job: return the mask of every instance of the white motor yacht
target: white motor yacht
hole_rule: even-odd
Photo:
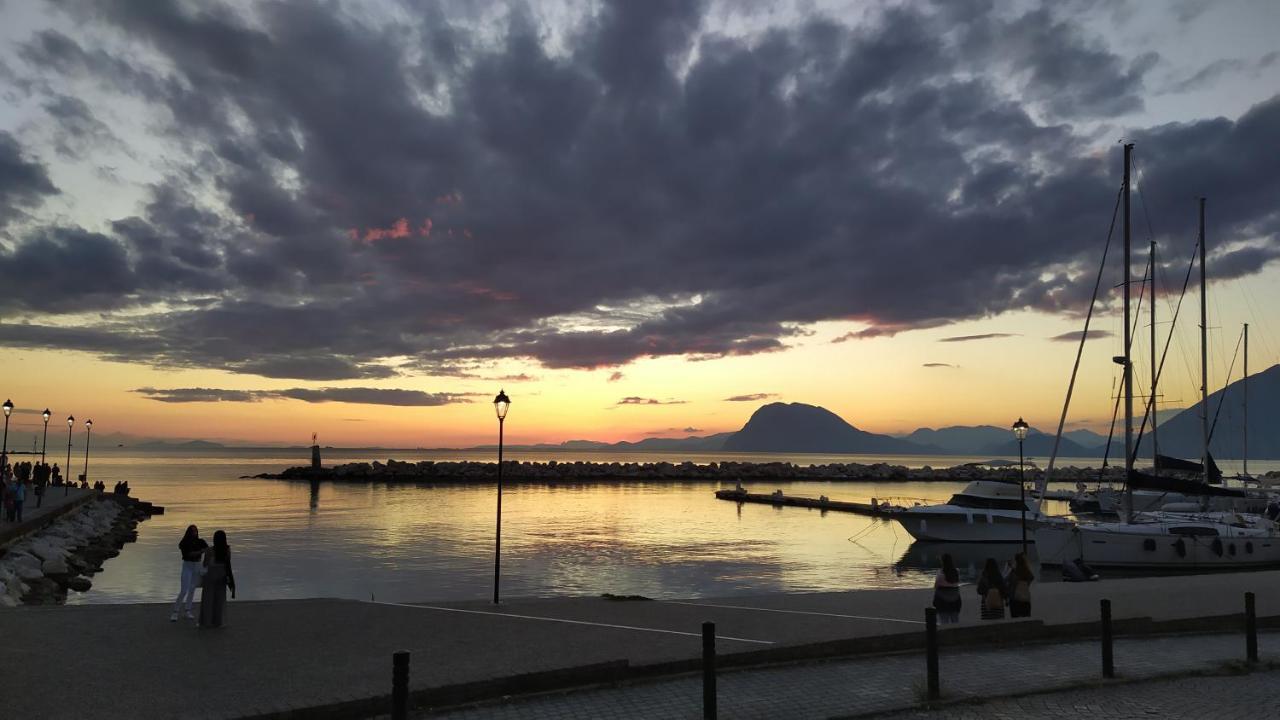
[[[903,510],[893,515],[916,540],[951,542],[1020,542],[1022,538],[1022,523],[1025,515],[1028,543],[1033,541],[1033,530],[1042,519],[1034,501],[1028,497],[1024,498],[1018,482],[991,480],[978,480],[972,482],[961,492],[952,496],[946,504],[916,506]]]

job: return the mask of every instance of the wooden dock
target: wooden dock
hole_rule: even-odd
[[[866,503],[832,500],[823,495],[818,498],[785,495],[780,490],[770,494],[752,493],[737,489],[716,490],[715,495],[717,499],[742,503],[751,503],[781,506],[803,507],[828,511],[848,512],[863,515],[882,517],[891,517],[902,508],[874,500],[870,503]]]

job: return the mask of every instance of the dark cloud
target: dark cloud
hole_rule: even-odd
[[[732,396],[724,399],[727,402],[753,402],[777,397],[777,393],[752,393]]]
[[[471,401],[464,396],[450,393],[429,393],[415,390],[372,388],[296,388],[276,390],[233,390],[206,388],[179,388],[161,389],[145,387],[133,390],[149,399],[169,403],[247,402],[259,402],[264,400],[291,399],[312,403],[341,403],[395,406],[437,406]]]
[[[1071,331],[1047,338],[1048,340],[1060,342],[1080,342],[1083,331]],[[1098,330],[1094,329],[1087,332],[1088,339],[1097,339],[1109,337],[1113,337],[1115,334],[1107,330]]]
[[[0,294],[0,343],[29,347],[64,347],[166,367],[198,367],[320,381],[388,377],[398,371],[461,375],[503,360],[530,360],[552,368],[616,368],[639,358],[681,356],[697,360],[780,351],[821,321],[854,321],[867,327],[842,339],[877,337],[1026,309],[1072,314],[1084,307],[1119,175],[1118,150],[1100,157],[1088,126],[1140,108],[1152,57],[1124,58],[1064,12],[998,10],[988,3],[920,5],[877,10],[856,25],[813,15],[748,36],[718,34],[704,4],[608,2],[566,30],[553,49],[528,13],[512,12],[509,24],[473,33],[474,11],[445,4],[383,24],[324,2],[272,2],[242,12],[232,5],[114,2],[57,4],[73,23],[26,38],[18,51],[53,123],[68,138],[92,137],[113,102],[149,109],[137,122],[173,151],[136,216],[113,219],[100,233],[52,224],[25,230],[0,250],[0,276],[43,273]],[[1146,186],[1171,199],[1214,191],[1215,241],[1237,254],[1221,258],[1222,272],[1250,272],[1276,243],[1280,171],[1262,151],[1280,130],[1280,110],[1272,99],[1241,116],[1134,129]],[[16,195],[0,183],[0,208],[33,208],[53,189],[41,168]],[[68,102],[68,83],[100,87],[101,102]],[[48,291],[51,268],[59,268],[58,293]]]
[[[935,362],[929,362],[921,365],[926,368],[957,368],[960,366],[947,363]]]
[[[686,400],[674,400],[670,399],[664,400],[634,396],[629,396],[618,401],[615,405],[664,405],[687,404]]]
[[[689,426],[682,428],[672,427],[645,432],[645,436],[662,436],[674,433],[696,434],[704,431],[700,428]]]
[[[938,342],[964,342],[1013,337],[1019,336],[1015,333],[986,333],[981,334],[958,336],[953,336],[939,339]]]
[[[38,161],[28,158],[15,137],[0,129],[0,228],[10,220],[22,215],[21,210],[33,208],[41,203],[46,196],[59,192],[49,178],[46,168]]]
[[[619,371],[613,371],[609,376],[607,380],[609,382],[616,382],[621,380],[625,377],[623,373]]]

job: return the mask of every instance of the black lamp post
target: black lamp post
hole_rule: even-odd
[[[5,419],[3,438],[3,444],[0,448],[0,455],[7,461],[7,438],[9,423],[9,419],[14,406],[11,400],[7,399],[3,405],[3,411]]]
[[[500,555],[501,535],[502,489],[503,439],[504,421],[511,402],[501,389],[494,401],[495,410],[499,423],[499,436],[497,482],[497,502],[495,550],[495,567],[493,597],[493,602],[496,606],[499,602]]]
[[[44,425],[41,454],[41,464],[44,465],[46,458],[48,424],[52,414],[48,408],[42,414]]]
[[[1011,427],[1018,441],[1019,449],[1020,486],[1021,532],[1021,539],[1022,551],[1025,556],[1027,550],[1026,504],[1025,495],[1025,472],[1023,444],[1029,430],[1029,425],[1020,417]]]
[[[67,419],[68,431],[67,458],[65,469],[66,476],[64,479],[64,496],[69,494],[70,481],[71,465],[72,432],[75,419],[73,415],[69,415]]]
[[[85,461],[84,464],[84,478],[87,483],[88,477],[88,473],[89,451],[93,421],[89,419],[85,421],[86,433]]]

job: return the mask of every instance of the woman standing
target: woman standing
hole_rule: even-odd
[[[1024,553],[1018,553],[1015,557],[1014,565],[1007,578],[1007,585],[1009,593],[1010,618],[1030,617],[1031,603],[1030,586],[1035,577]]]
[[[227,589],[231,589],[231,597],[235,599],[235,583],[231,561],[231,555],[225,532],[219,529],[214,535],[213,549],[206,557],[206,572],[204,577],[200,613],[199,627],[222,628]]]
[[[200,583],[200,577],[203,571],[203,561],[208,545],[199,535],[197,526],[190,524],[179,544],[179,548],[182,560],[180,591],[175,602],[170,618],[170,622],[176,622],[185,602],[186,619],[195,619],[192,609],[195,591]]]
[[[962,606],[962,600],[959,590],[960,585],[958,573],[952,558],[949,554],[942,554],[942,566],[935,577],[935,593],[933,601],[933,605],[937,611],[939,620],[943,624],[957,623]]]
[[[994,558],[987,558],[977,588],[977,593],[982,598],[981,615],[982,620],[1003,619],[1005,615],[1004,607],[1008,596],[1008,590],[1004,579]]]

